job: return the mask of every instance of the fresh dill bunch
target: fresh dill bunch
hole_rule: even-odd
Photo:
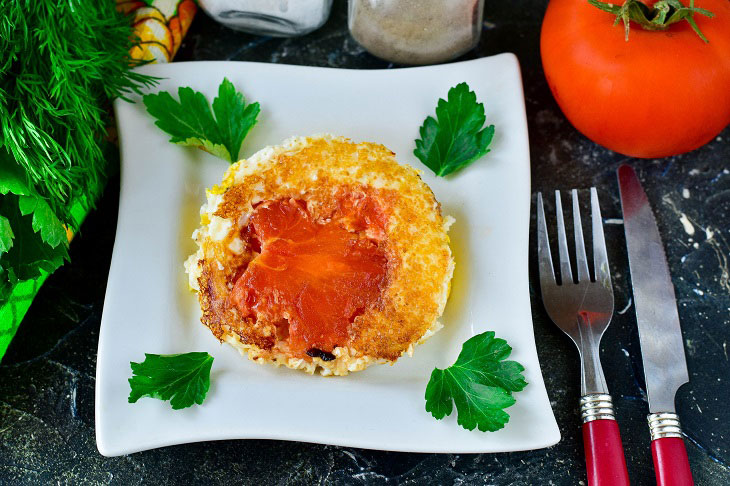
[[[32,190],[46,200],[59,220],[72,229],[77,229],[70,212],[71,201],[78,201],[90,208],[103,188],[107,166],[102,150],[111,99],[139,91],[140,87],[151,84],[153,79],[129,70],[140,63],[129,58],[129,49],[135,44],[129,18],[117,12],[112,1],[56,0],[0,0],[0,150],[6,151],[25,172]]]
[[[0,0],[0,305],[4,304],[14,286],[20,282],[38,277],[43,271],[52,272],[67,259],[67,230],[77,231],[80,221],[72,215],[92,208],[103,188],[110,160],[106,132],[110,119],[111,100],[140,92],[141,88],[154,83],[155,79],[130,70],[141,62],[130,59],[129,51],[136,43],[130,18],[116,11],[114,2],[107,0]]]

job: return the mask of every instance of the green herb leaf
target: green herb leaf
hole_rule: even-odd
[[[41,239],[52,247],[57,247],[60,243],[68,244],[66,229],[47,202],[38,195],[34,194],[28,184],[20,166],[6,158],[0,158],[0,195],[14,194],[18,196],[17,203],[22,216],[32,215],[32,228],[34,232],[40,232]]]
[[[148,112],[158,120],[154,124],[173,137],[169,140],[177,145],[196,146],[216,156],[232,162],[237,160],[243,140],[255,123],[260,109],[259,103],[246,104],[243,94],[236,91],[234,85],[226,78],[219,87],[218,96],[213,100],[212,109],[204,95],[188,87],[180,87],[178,91],[179,103],[167,92],[163,91],[157,94],[144,95],[143,100]]]
[[[43,241],[54,248],[60,244],[68,245],[68,240],[66,230],[64,226],[46,202],[37,196],[19,196],[19,208],[22,215],[28,215],[32,214],[32,227],[35,232],[39,232]]]
[[[4,253],[10,250],[13,245],[14,234],[11,227],[9,219],[4,216],[0,215],[0,253]]]
[[[219,87],[218,97],[214,99],[212,106],[222,138],[231,157],[230,161],[236,162],[243,141],[250,130],[256,123],[260,108],[259,103],[253,103],[246,105],[244,95],[236,90],[234,84],[225,78]]]
[[[43,271],[52,272],[68,259],[67,245],[61,244],[54,247],[43,241],[36,233],[33,227],[33,220],[31,216],[23,214],[19,207],[19,197],[11,194],[0,196],[0,215],[8,220],[13,232],[13,244],[0,258],[2,266],[5,270],[3,274],[11,286],[20,281],[36,278]]]
[[[141,363],[130,362],[133,375],[129,380],[131,391],[128,399],[129,403],[135,403],[140,397],[149,397],[164,400],[170,400],[172,408],[176,410],[192,406],[194,404],[202,404],[210,387],[210,372],[213,360],[212,356],[205,352],[189,352],[191,353],[169,355],[145,354],[145,360]]]
[[[454,403],[458,412],[457,423],[469,431],[477,428],[481,431],[495,431],[503,428],[510,418],[504,409],[516,403],[512,393],[522,390],[527,384],[522,373],[525,367],[514,361],[505,361],[511,352],[511,348],[505,340],[496,338],[494,332],[489,331],[475,336],[465,342],[455,364],[443,370],[435,368],[432,373],[426,389],[426,410],[439,420],[452,413]]]
[[[31,194],[27,181],[27,177],[23,173],[21,167],[12,160],[5,151],[0,150],[0,194],[4,195],[8,194],[23,195]]]
[[[483,104],[477,102],[475,94],[466,83],[460,83],[448,91],[447,100],[439,99],[436,110],[436,119],[428,116],[419,130],[421,138],[417,140],[414,155],[418,158],[438,176],[445,176],[461,169],[488,153],[495,129],[494,124],[482,129],[486,119]]]

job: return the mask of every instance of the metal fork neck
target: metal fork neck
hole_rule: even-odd
[[[582,314],[578,314],[578,330],[580,341],[579,346],[581,357],[581,395],[584,396],[590,394],[608,394],[608,390],[604,375],[600,361],[600,352],[599,347],[601,335],[591,331],[591,324],[588,317]]]

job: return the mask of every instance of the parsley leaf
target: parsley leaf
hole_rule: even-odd
[[[14,234],[9,220],[7,217],[0,215],[0,253],[4,253],[8,251],[12,248],[13,244]]]
[[[18,195],[17,202],[21,215],[32,215],[32,228],[34,232],[39,232],[42,240],[53,248],[62,243],[68,246],[66,228],[53,211],[50,205],[38,195],[34,194],[28,184],[20,166],[9,160],[2,160],[2,166],[0,170],[0,194],[4,196],[10,194]]]
[[[493,431],[501,429],[509,421],[509,416],[503,409],[516,403],[512,393],[522,390],[527,384],[522,373],[525,367],[514,361],[505,361],[512,349],[505,340],[496,338],[494,332],[490,331],[474,336],[465,342],[455,364],[443,370],[435,368],[432,373],[425,392],[426,410],[439,420],[452,413],[454,403],[458,412],[457,423],[468,430]]]
[[[27,177],[23,172],[22,168],[16,163],[12,159],[7,152],[0,150],[0,194],[5,195],[9,193],[17,195],[30,195],[32,193],[27,183]]]
[[[164,400],[170,400],[172,408],[176,410],[192,406],[194,404],[202,404],[210,387],[210,372],[212,364],[214,358],[205,352],[189,352],[191,353],[168,355],[145,354],[145,360],[141,363],[130,362],[133,375],[129,380],[131,391],[128,399],[129,403],[135,403],[140,397],[149,397]]]
[[[35,232],[40,232],[41,238],[44,242],[54,248],[61,244],[68,245],[68,237],[65,227],[57,217],[48,203],[37,196],[19,196],[19,208],[22,215],[32,215],[32,227]]]
[[[68,258],[66,229],[47,201],[32,189],[22,168],[10,158],[6,152],[0,149],[0,302],[6,302],[12,287],[22,281],[38,277],[42,271],[51,272],[58,268]]]
[[[488,153],[495,129],[494,124],[482,129],[486,119],[483,104],[477,102],[475,94],[464,81],[449,90],[447,100],[439,99],[436,110],[436,119],[430,116],[426,118],[420,129],[420,139],[416,140],[415,156],[438,176],[445,176],[461,169]]]
[[[38,237],[33,226],[33,219],[28,215],[24,215],[19,207],[19,198],[24,197],[9,194],[0,197],[0,216],[8,220],[13,236],[12,245],[1,255],[0,262],[4,270],[0,275],[0,280],[5,280],[12,286],[21,281],[36,278],[43,271],[51,272],[63,264],[68,258],[67,244],[59,244],[53,247]],[[2,284],[0,288],[9,288]],[[0,297],[8,297],[1,293]],[[59,226],[63,227],[59,221]]]
[[[204,95],[188,87],[178,88],[179,103],[167,91],[145,95],[143,100],[148,112],[158,120],[154,124],[173,137],[169,140],[177,145],[196,146],[214,155],[231,162],[237,161],[243,140],[255,123],[260,110],[259,102],[246,105],[246,101],[242,93],[237,92],[233,84],[225,78],[219,87],[218,96],[213,100],[212,109]]]

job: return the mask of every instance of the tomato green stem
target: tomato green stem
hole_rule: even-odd
[[[638,0],[625,0],[622,6],[598,0],[587,0],[592,5],[616,16],[615,23],[623,22],[625,30],[625,40],[629,40],[630,21],[634,21],[647,30],[667,30],[670,25],[683,21],[687,21],[695,32],[705,43],[709,42],[697,25],[694,19],[694,14],[699,13],[710,18],[714,17],[714,13],[702,8],[694,7],[694,0],[690,0],[690,4],[687,8],[678,0],[660,0],[650,7]]]

